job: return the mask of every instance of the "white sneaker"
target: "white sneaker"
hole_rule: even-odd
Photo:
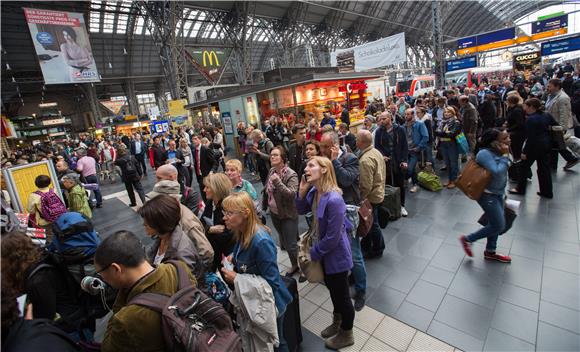
[[[408,215],[408,213],[406,209],[404,208],[406,207],[401,207],[401,214],[403,217],[407,217]]]
[[[410,188],[410,193],[416,193],[418,190],[418,186],[414,185]]]

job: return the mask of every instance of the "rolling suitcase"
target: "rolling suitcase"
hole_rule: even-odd
[[[384,199],[381,206],[383,208],[387,211],[378,213],[389,213],[389,220],[395,220],[401,217],[401,202],[400,187],[394,187],[386,183],[384,193]],[[394,175],[393,170],[389,164],[388,168],[390,169],[391,177],[391,182],[394,182]]]
[[[284,336],[290,352],[295,352],[299,350],[299,346],[303,340],[299,304],[299,298],[297,282],[294,278],[282,276],[282,279],[294,299],[290,302],[286,309],[284,316],[283,330]]]

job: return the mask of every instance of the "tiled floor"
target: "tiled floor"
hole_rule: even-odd
[[[482,212],[478,205],[457,190],[434,193],[422,190],[415,194],[408,194],[406,207],[411,215],[391,223],[383,232],[387,246],[384,257],[367,262],[367,307],[357,314],[355,325],[356,345],[349,350],[383,351],[392,350],[451,350],[453,345],[460,350],[489,351],[580,351],[580,345],[580,182],[578,169],[567,173],[560,170],[554,175],[554,200],[541,199],[535,195],[537,184],[535,177],[527,196],[509,196],[522,202],[518,216],[512,229],[498,240],[498,250],[511,255],[514,262],[510,264],[483,261],[484,240],[474,244],[474,258],[466,258],[457,240],[458,234],[471,232],[479,228],[476,222]],[[303,351],[321,351],[324,345],[318,333],[329,322],[331,306],[326,288],[303,283],[300,287],[301,310],[305,339],[302,345]],[[103,208],[95,211],[95,225],[104,236],[120,229],[130,229],[143,234],[140,218],[123,203],[126,197],[116,193],[124,190],[121,183],[104,187],[105,194],[112,194]],[[155,179],[150,175],[145,187],[149,192]],[[281,253],[282,263],[289,264]],[[304,221],[300,221],[300,228],[305,229]]]

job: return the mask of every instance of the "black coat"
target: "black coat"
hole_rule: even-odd
[[[289,147],[288,152],[288,166],[298,174],[299,180],[302,174],[302,165],[305,159],[305,145],[298,146],[296,142],[292,142]]]
[[[200,151],[199,161],[200,165],[201,176],[204,177],[208,175],[214,168],[217,164],[217,163],[212,150],[202,145],[200,145],[201,150]],[[194,173],[197,177],[197,158],[196,156],[197,152],[197,148],[194,146],[192,149],[192,158]]]
[[[121,171],[121,177],[123,182],[129,182],[134,181],[143,174],[143,170],[141,169],[141,165],[136,161],[134,156],[127,154],[115,160],[115,164],[120,167]],[[127,168],[127,164],[132,162],[138,174],[131,179],[128,177]]]
[[[157,168],[165,164],[166,159],[167,161],[167,156],[165,152],[165,150],[160,144],[159,146],[153,145],[151,148],[152,152],[154,167]]]
[[[514,134],[523,135],[525,132],[525,114],[521,106],[514,106],[516,107],[511,107],[507,109],[506,119],[507,125],[507,130],[510,134]]]
[[[141,153],[138,155],[147,155],[148,150],[147,150],[148,148],[145,142],[144,141],[140,141],[141,145]],[[131,141],[131,143],[130,150],[132,155],[136,155],[136,141]]]

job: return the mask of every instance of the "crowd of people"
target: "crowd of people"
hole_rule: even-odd
[[[287,351],[285,314],[295,298],[286,282],[294,276],[301,282],[313,280],[314,274],[304,268],[320,263],[320,279],[329,291],[333,308],[332,323],[320,333],[329,349],[340,349],[354,344],[353,325],[355,314],[365,306],[367,281],[365,261],[382,257],[386,246],[381,228],[386,187],[399,188],[401,217],[409,216],[404,200],[421,191],[418,173],[426,169],[446,180],[444,187],[454,190],[464,162],[473,160],[492,175],[478,202],[488,219],[484,227],[459,239],[467,256],[473,257],[472,243],[487,237],[484,259],[510,263],[510,256],[496,252],[498,236],[506,230],[504,211],[509,168],[518,163],[520,170],[509,193],[522,195],[526,190],[531,166],[536,162],[540,197],[553,198],[552,174],[557,168],[559,154],[566,160],[565,171],[580,163],[580,156],[567,147],[553,148],[556,131],[566,142],[580,136],[580,80],[567,85],[570,73],[545,82],[536,79],[514,85],[509,79],[499,84],[481,84],[476,88],[458,87],[412,99],[408,97],[369,101],[364,122],[356,132],[352,131],[347,108],[334,115],[326,111],[320,119],[306,113],[295,119],[269,118],[260,129],[240,122],[236,127],[241,158],[229,156],[233,146],[226,146],[220,127],[198,123],[145,138],[139,133],[124,137],[91,138],[85,135],[79,141],[14,152],[3,159],[3,167],[50,159],[55,165],[57,180],[41,174],[35,179],[38,190],[29,196],[28,209],[35,226],[50,232],[44,251],[36,247],[27,236],[12,231],[2,236],[2,335],[20,341],[18,331],[6,324],[18,321],[13,303],[17,295],[28,293],[34,319],[43,318],[56,321],[67,339],[89,343],[95,330],[95,320],[73,314],[80,303],[55,266],[43,266],[52,259],[51,250],[63,238],[60,218],[78,212],[89,224],[95,208],[104,206],[100,186],[118,178],[125,184],[132,208],[137,206],[135,190],[142,201],[137,213],[143,218],[143,227],[106,235],[92,253],[93,273],[118,292],[101,346],[102,351],[139,350],[165,350],[168,344],[162,333],[161,314],[133,301],[142,292],[175,295],[180,269],[188,269],[189,283],[217,300],[215,284],[207,285],[218,273],[233,294],[241,294],[250,274],[263,279],[268,290],[257,289],[260,304],[273,303],[273,309],[267,311],[276,327],[270,333],[277,351]],[[370,203],[371,225],[361,238],[359,229],[364,219],[358,213]],[[278,266],[276,245],[287,252],[291,266],[283,273]],[[140,180],[152,171],[157,179],[152,191],[146,194]],[[299,236],[299,216],[305,216],[310,243]],[[146,248],[134,233],[140,231],[154,240]],[[241,310],[228,310],[234,322],[243,320]],[[48,185],[59,182],[63,191],[62,198]],[[35,294],[48,282],[51,287],[47,294]],[[3,192],[3,204],[11,204]]]

